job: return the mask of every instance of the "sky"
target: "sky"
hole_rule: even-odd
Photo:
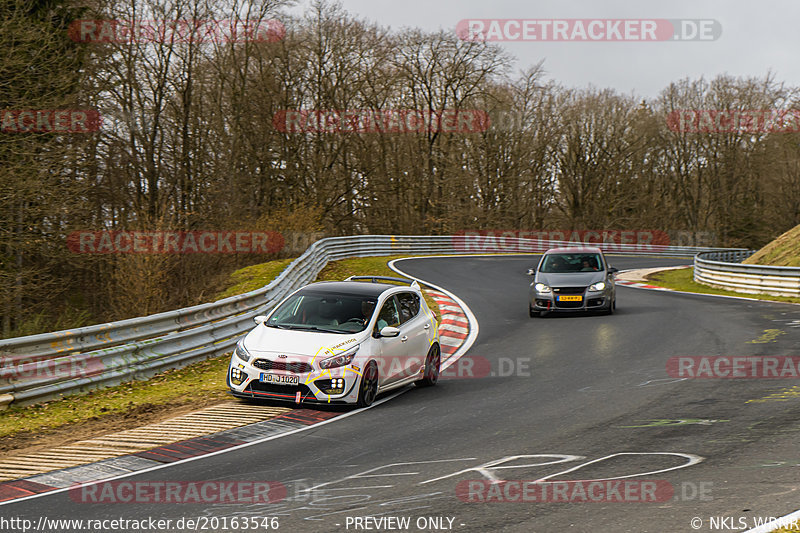
[[[624,93],[653,98],[671,82],[686,78],[712,78],[719,74],[762,77],[771,72],[777,81],[800,87],[800,33],[797,22],[800,18],[800,2],[790,0],[545,0],[340,0],[342,7],[351,14],[398,30],[409,26],[431,31],[455,31],[458,21],[480,19],[666,19],[714,20],[722,30],[717,39],[704,41],[550,42],[535,41],[498,43],[516,58],[513,71],[526,69],[543,60],[547,78],[569,87],[609,87]],[[311,0],[301,0],[293,12],[301,12],[309,6]]]

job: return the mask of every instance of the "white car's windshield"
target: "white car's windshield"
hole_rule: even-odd
[[[265,323],[269,327],[338,333],[353,333],[363,331],[372,316],[377,302],[376,298],[326,292],[306,291],[300,291],[281,304]]]
[[[595,253],[555,253],[549,254],[544,257],[540,271],[545,273],[593,272],[603,270],[603,263],[599,254]]]

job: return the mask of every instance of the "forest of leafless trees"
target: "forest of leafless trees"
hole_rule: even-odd
[[[11,336],[152,313],[212,299],[218,278],[236,268],[276,257],[247,255],[75,254],[65,245],[68,234],[80,230],[253,230],[345,234],[451,234],[464,229],[648,229],[714,233],[717,245],[756,247],[800,222],[800,134],[744,131],[694,133],[670,128],[666,116],[680,109],[752,110],[796,108],[796,89],[770,77],[676,80],[651,100],[602,88],[568,88],[549,78],[542,64],[515,73],[511,57],[494,44],[460,40],[454,32],[429,33],[412,29],[391,31],[348,14],[331,1],[317,2],[300,17],[288,16],[284,0],[3,0],[0,35],[0,109],[97,109],[104,120],[98,131],[90,133],[0,131],[0,335]],[[288,131],[275,125],[275,117],[288,110],[364,110],[481,111],[492,119],[482,128],[467,132],[430,128],[419,132],[329,131]],[[69,32],[75,20],[279,20],[285,30],[277,40],[156,39],[84,43]]]

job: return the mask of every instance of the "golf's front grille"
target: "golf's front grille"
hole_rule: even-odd
[[[288,371],[294,373],[307,373],[312,371],[312,366],[306,362],[289,363],[273,361],[265,359],[257,359],[252,363],[254,367],[264,370],[273,370]]]
[[[586,287],[554,287],[553,290],[555,298],[555,306],[558,308],[571,309],[583,307],[584,303],[582,296],[579,301],[560,301],[560,296],[566,296],[564,295],[575,296],[582,295],[586,292]]]
[[[582,294],[585,292],[587,287],[555,287],[553,289],[554,293],[559,294],[571,295]]]
[[[561,308],[579,308],[583,307],[584,301],[558,301],[558,299],[555,303],[556,307]]]

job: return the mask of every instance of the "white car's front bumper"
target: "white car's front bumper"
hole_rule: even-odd
[[[260,398],[293,403],[328,403],[333,404],[356,403],[358,395],[358,385],[360,381],[360,367],[353,365],[349,365],[328,370],[313,369],[303,372],[292,372],[288,370],[258,368],[253,365],[265,359],[259,357],[246,363],[233,354],[227,374],[227,383],[233,396],[247,398]],[[296,383],[275,383],[287,379],[293,381],[296,377]],[[271,383],[265,380],[266,373],[270,375]]]

